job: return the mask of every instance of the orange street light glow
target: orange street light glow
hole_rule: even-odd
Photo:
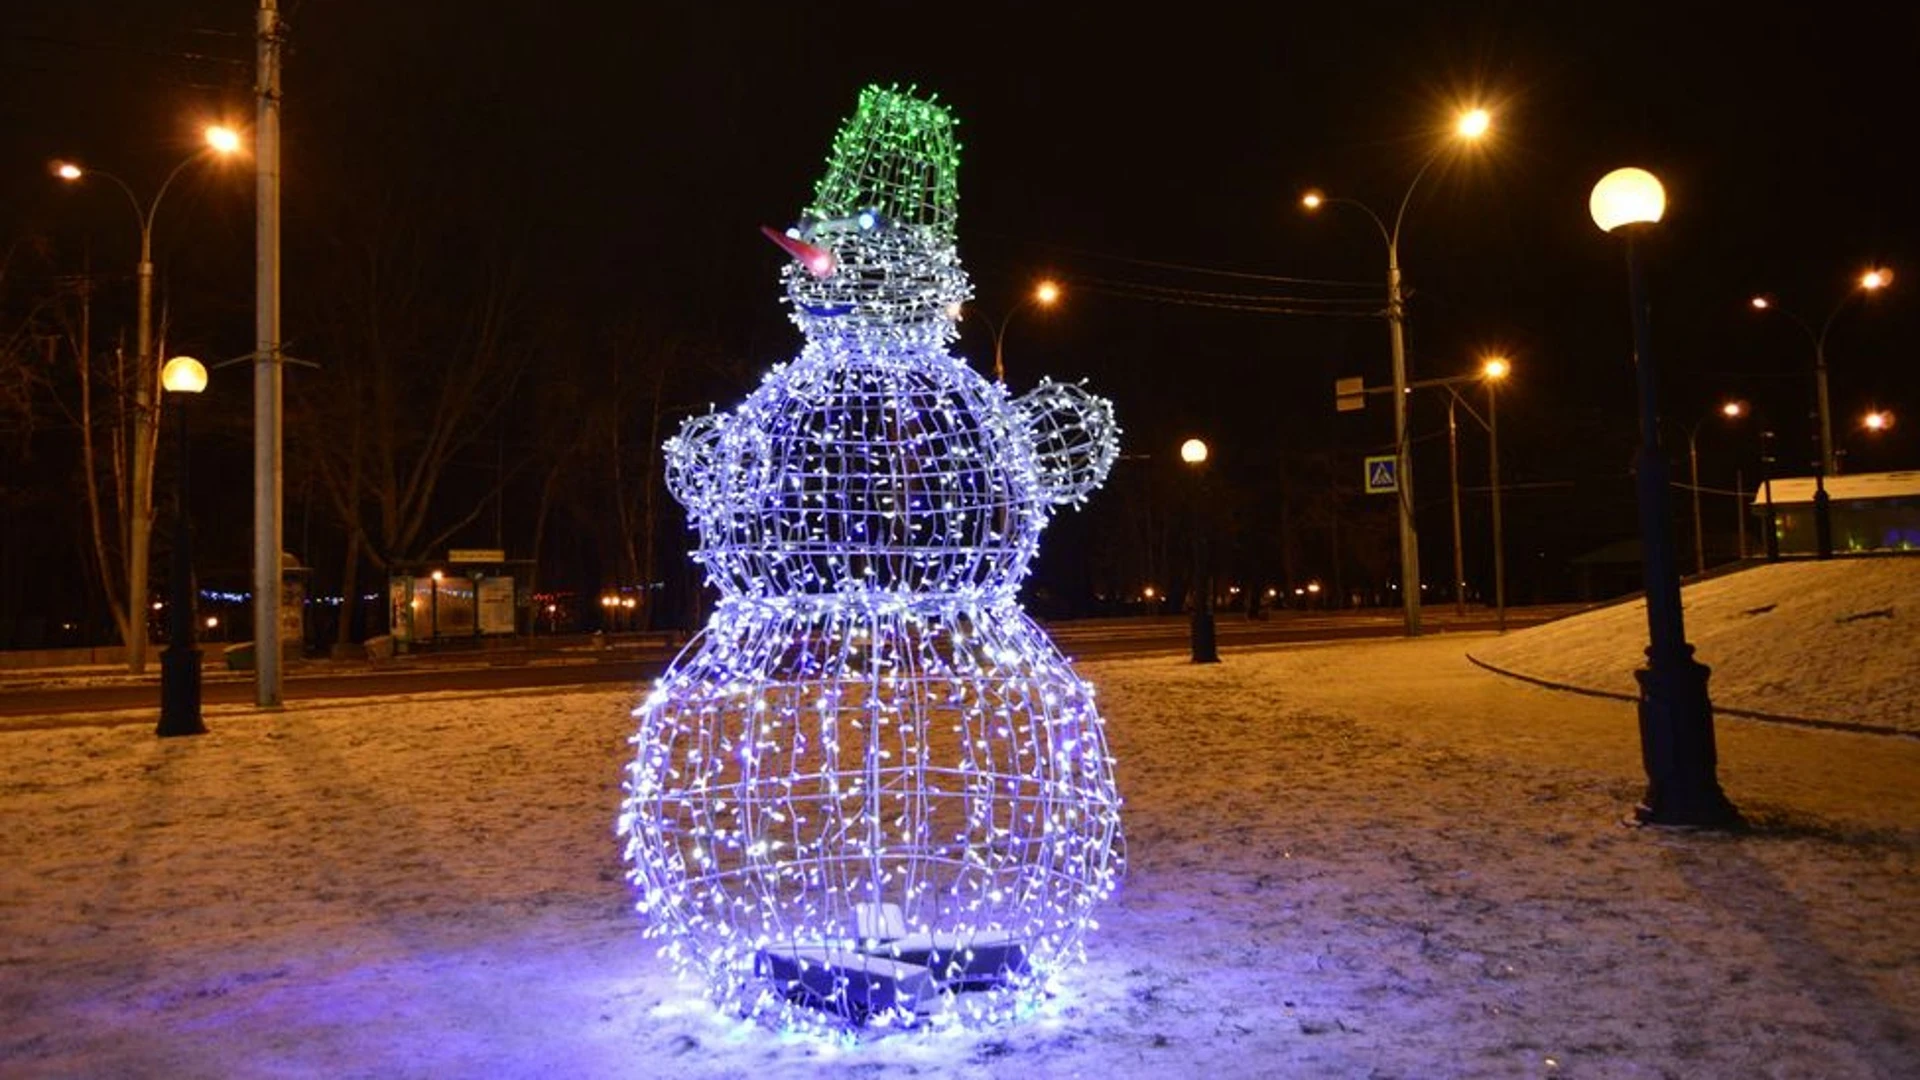
[[[1490,129],[1491,117],[1487,110],[1476,108],[1461,114],[1456,129],[1457,134],[1467,139],[1478,139]]]
[[[1753,308],[1757,310],[1767,310],[1772,306],[1770,301],[1767,297],[1757,295],[1751,298],[1750,303]]]
[[[1721,411],[1723,415],[1730,419],[1738,418],[1744,415],[1746,410],[1745,403],[1738,401],[1728,401],[1721,406]]]
[[[210,148],[221,154],[232,154],[240,148],[240,138],[238,133],[231,128],[220,125],[206,127],[204,134],[206,142]]]
[[[1302,196],[1301,203],[1304,208],[1310,211],[1318,209],[1325,201],[1324,195],[1316,191],[1309,191]]]
[[[1483,364],[1482,371],[1483,376],[1490,379],[1504,379],[1511,371],[1511,362],[1504,357],[1494,356],[1486,359]]]
[[[1863,273],[1859,281],[1860,287],[1869,291],[1876,290],[1890,285],[1893,276],[1891,271],[1883,268],[1876,268]]]
[[[1051,280],[1043,280],[1036,287],[1034,293],[1034,299],[1043,306],[1050,306],[1060,299],[1061,290],[1058,284]]]

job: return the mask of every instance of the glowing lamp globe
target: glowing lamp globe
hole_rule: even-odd
[[[169,392],[198,394],[208,385],[208,373],[203,364],[192,356],[177,356],[168,360],[162,368],[161,383],[164,389]]]
[[[781,280],[805,345],[734,408],[693,418],[666,445],[666,480],[699,536],[694,557],[721,595],[709,620],[640,704],[619,824],[639,909],[670,963],[703,981],[710,999],[737,1015],[807,1030],[1000,1022],[1032,1008],[1055,976],[1083,955],[1083,937],[1120,876],[1119,797],[1093,690],[1020,607],[1016,596],[1050,515],[1097,489],[1118,453],[1111,406],[1077,386],[1046,382],[1018,399],[947,351],[970,288],[955,251],[954,121],[943,107],[907,92],[869,87],[835,141],[828,171],[796,227],[767,233],[787,254]]]
[[[1664,214],[1665,198],[1663,186],[1653,174],[1643,169],[1628,167],[1615,170],[1605,175],[1593,188],[1590,196],[1589,209],[1593,220],[1603,231],[1610,232],[1627,225],[1657,223]]]
[[[1204,463],[1209,458],[1209,448],[1207,443],[1197,438],[1192,438],[1183,442],[1180,448],[1180,456],[1184,462],[1195,465]]]

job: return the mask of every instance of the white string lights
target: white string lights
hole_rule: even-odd
[[[641,708],[621,822],[640,910],[676,965],[702,976],[716,1001],[747,1014],[811,1029],[1001,1020],[1036,1002],[1053,972],[1082,955],[1082,936],[1120,874],[1119,800],[1095,696],[1014,599],[1053,507],[1080,502],[1102,482],[1118,450],[1111,406],[1077,386],[1047,382],[1017,400],[944,350],[955,333],[951,312],[968,287],[953,246],[953,122],[943,107],[896,90],[869,88],[840,136],[806,222],[778,237],[797,260],[784,271],[789,301],[808,342],[795,362],[776,367],[737,409],[693,419],[668,444],[668,483],[700,534],[696,557],[723,595],[708,624],[661,678]]]

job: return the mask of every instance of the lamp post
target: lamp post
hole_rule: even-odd
[[[1761,478],[1761,493],[1763,502],[1764,548],[1766,560],[1771,563],[1779,561],[1780,555],[1777,517],[1771,487],[1775,459],[1773,451],[1775,435],[1771,430],[1763,430],[1759,433]]]
[[[144,207],[130,185],[115,174],[66,161],[53,162],[53,174],[70,184],[92,176],[109,181],[123,191],[135,215],[140,237],[139,260],[137,264],[136,367],[134,386],[133,430],[129,457],[130,473],[127,573],[129,625],[126,646],[129,669],[136,674],[145,671],[147,638],[145,617],[149,576],[150,533],[152,518],[152,448],[156,438],[153,383],[160,370],[152,351],[153,224],[160,204],[172,183],[188,166],[210,154],[227,157],[239,149],[238,133],[222,125],[204,128],[205,146],[176,164]]]
[[[1389,327],[1392,370],[1394,428],[1403,609],[1406,635],[1415,637],[1421,633],[1420,614],[1421,593],[1417,525],[1415,518],[1405,399],[1408,386],[1403,326],[1404,311],[1398,241],[1412,195],[1429,169],[1453,143],[1449,141],[1434,148],[1420,164],[1403,195],[1391,229],[1371,207],[1355,199],[1329,196],[1317,191],[1308,191],[1301,199],[1302,207],[1312,212],[1327,204],[1343,204],[1358,208],[1373,221],[1386,244],[1388,264],[1386,317]],[[1458,116],[1453,133],[1456,140],[1475,141],[1484,136],[1492,126],[1489,112],[1475,108]]]
[[[1804,332],[1814,347],[1815,396],[1819,430],[1819,453],[1815,469],[1814,518],[1817,558],[1826,559],[1833,555],[1830,498],[1825,487],[1825,477],[1838,474],[1838,459],[1833,445],[1825,343],[1836,318],[1855,297],[1876,292],[1892,284],[1892,271],[1882,268],[1865,270],[1832,307],[1817,332],[1807,320],[1767,295],[1755,295],[1749,302],[1756,311],[1778,311]]]
[[[206,730],[201,713],[201,654],[196,643],[196,589],[194,584],[188,509],[190,454],[186,400],[204,390],[208,380],[207,369],[194,357],[180,356],[170,359],[160,373],[163,389],[175,395],[179,417],[176,423],[178,463],[176,478],[173,548],[170,584],[168,645],[162,656],[162,694],[157,735],[167,737],[203,734]]]
[[[1688,437],[1694,548],[1696,575],[1703,575],[1705,570],[1702,514],[1698,463],[1697,438],[1700,427],[1706,417],[1690,425]],[[1744,415],[1746,410],[1744,403],[1729,400],[1715,410],[1715,414],[1730,420],[1737,419]]]
[[[1024,296],[998,320],[986,317],[993,334],[994,348],[994,377],[996,382],[1004,385],[1005,379],[1003,352],[1004,335],[1015,314],[1029,306],[1050,308],[1060,300],[1061,287],[1049,278],[1036,284],[1033,290]]]
[[[1497,629],[1504,634],[1506,628],[1504,554],[1497,418],[1497,386],[1511,371],[1511,363],[1503,357],[1489,357],[1484,363],[1482,371],[1487,394],[1489,446],[1489,475],[1490,479]]]
[[[1494,591],[1498,630],[1505,631],[1504,551],[1502,529],[1497,426],[1496,385],[1511,373],[1512,365],[1507,358],[1498,355],[1485,358],[1476,374],[1414,383],[1414,387],[1434,385],[1444,386],[1449,392],[1448,415],[1449,451],[1456,614],[1464,615],[1464,575],[1457,448],[1456,406],[1465,406],[1469,414],[1489,433],[1489,479],[1495,586]],[[1459,395],[1456,385],[1473,380],[1481,381],[1486,386],[1488,415],[1483,419]]]
[[[1199,509],[1195,516],[1193,578],[1194,600],[1190,631],[1190,650],[1192,663],[1218,663],[1213,606],[1213,594],[1208,540],[1210,509],[1206,504],[1206,484],[1209,447],[1203,440],[1193,438],[1185,441],[1180,448],[1181,459],[1198,474],[1193,497]]]
[[[1636,467],[1645,596],[1649,627],[1648,665],[1634,672],[1640,688],[1638,711],[1643,760],[1649,787],[1634,816],[1643,824],[1727,827],[1739,825],[1743,819],[1719,787],[1711,701],[1707,689],[1709,669],[1692,658],[1694,649],[1686,640],[1668,510],[1668,468],[1660,446],[1657,401],[1657,375],[1650,340],[1647,299],[1636,239],[1662,218],[1666,198],[1658,179],[1644,169],[1626,168],[1607,173],[1593,188],[1588,209],[1601,230],[1622,236],[1626,253],[1641,438]]]

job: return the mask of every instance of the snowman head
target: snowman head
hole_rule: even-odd
[[[934,102],[894,88],[871,86],[862,91],[856,111],[836,135],[827,170],[799,221],[783,231],[765,231],[795,258],[782,271],[793,320],[812,342],[830,345],[941,345],[957,336],[955,313],[972,293],[956,249],[958,147],[951,112]]]

